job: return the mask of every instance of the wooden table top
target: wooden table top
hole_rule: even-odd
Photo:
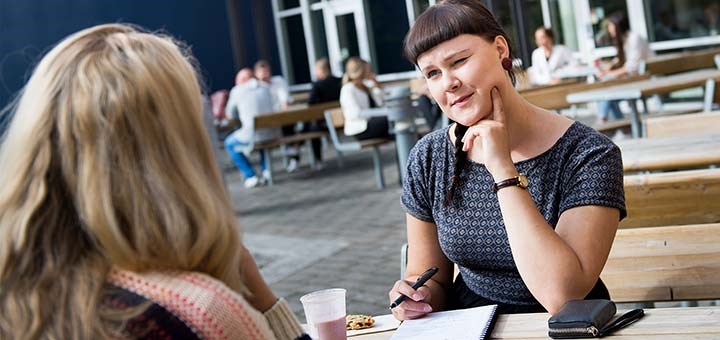
[[[617,144],[622,151],[623,165],[624,171],[674,170],[683,168],[707,166],[720,163],[720,134],[703,134],[703,135],[635,139],[618,141]]]
[[[279,127],[294,124],[301,121],[311,121],[324,119],[324,111],[329,109],[338,107],[340,106],[339,102],[330,102],[311,105],[304,104],[291,106],[285,110],[257,115],[255,118],[255,128],[260,128]]]
[[[682,89],[699,86],[704,86],[707,80],[712,79],[716,81],[720,81],[720,70],[716,69],[701,69],[665,76],[630,82],[619,85],[612,85],[597,89],[572,93],[568,94],[566,99],[570,103],[580,103],[609,100],[639,99],[650,95],[666,93]]]
[[[712,306],[710,307],[671,308],[645,309],[645,316],[634,324],[605,337],[610,339],[623,340],[658,339],[666,340],[705,339],[720,339],[720,306]],[[490,339],[550,339],[547,335],[548,328],[547,323],[550,314],[544,313],[499,315],[494,329],[491,335]],[[349,337],[352,340],[389,340],[395,331],[393,330]]]

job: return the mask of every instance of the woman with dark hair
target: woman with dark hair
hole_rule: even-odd
[[[407,213],[408,260],[405,278],[397,281],[389,293],[391,302],[401,294],[410,297],[392,311],[400,320],[417,318],[431,311],[466,308],[498,303],[500,313],[548,311],[555,314],[569,299],[610,298],[599,276],[610,250],[619,221],[625,216],[622,163],[619,149],[607,138],[589,127],[528,103],[514,88],[510,44],[500,25],[479,0],[450,0],[431,7],[419,17],[405,38],[405,56],[420,69],[426,79],[430,93],[447,115],[457,123],[427,135],[416,144],[409,157],[407,175],[403,182],[402,204]],[[441,269],[425,285],[415,290],[410,287],[420,273],[431,267]],[[453,280],[453,264],[458,265],[459,275]]]
[[[608,17],[608,32],[612,38],[617,52],[616,56],[612,63],[598,72],[597,78],[616,78],[638,73],[641,62],[649,57],[653,54],[646,39],[634,32],[630,31],[629,22],[625,14],[621,12],[617,12]],[[599,102],[598,117],[598,123],[607,122],[610,112],[615,119],[622,119],[623,115],[619,108],[618,101],[605,101]]]
[[[560,79],[553,76],[553,73],[565,67],[575,66],[577,62],[568,48],[563,45],[556,45],[553,31],[549,28],[542,26],[535,30],[535,40],[537,47],[532,53],[531,58],[532,66],[528,69],[528,73],[531,83],[536,85],[553,84],[559,83]]]

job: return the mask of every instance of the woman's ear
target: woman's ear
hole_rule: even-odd
[[[510,58],[510,49],[507,40],[502,35],[498,35],[497,37],[496,35],[494,42],[493,42],[496,49],[498,53],[498,57],[501,61],[504,58]]]

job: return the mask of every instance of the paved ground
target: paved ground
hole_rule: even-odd
[[[224,166],[227,181],[237,216],[244,230],[245,243],[256,259],[264,276],[276,294],[285,297],[302,321],[304,317],[299,299],[303,294],[320,289],[338,287],[347,289],[347,309],[349,313],[382,314],[387,312],[388,301],[387,292],[400,274],[400,247],[405,242],[404,215],[399,203],[400,189],[393,143],[382,148],[386,188],[380,192],[375,186],[371,152],[367,151],[344,155],[344,167],[338,167],[333,151],[327,151],[324,169],[313,172],[305,162],[298,172],[288,175],[283,169],[275,172],[275,186],[244,189],[241,176],[227,161]],[[275,159],[275,169],[282,169],[280,159]]]

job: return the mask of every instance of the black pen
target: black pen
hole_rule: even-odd
[[[432,267],[421,274],[416,281],[411,287],[415,290],[423,286],[433,275],[437,273],[438,269],[437,267]],[[407,296],[401,294],[395,301],[393,301],[389,308],[392,309],[396,307],[405,300]]]

